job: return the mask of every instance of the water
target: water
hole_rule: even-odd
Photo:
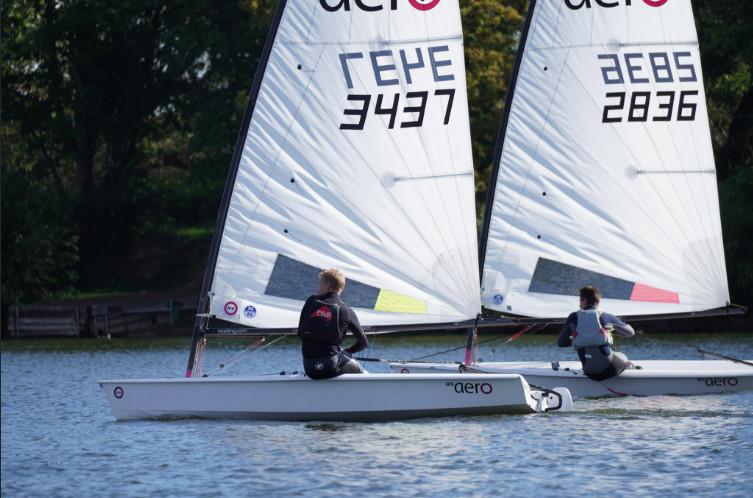
[[[188,342],[185,338],[153,340],[112,340],[46,341],[4,343],[2,355],[2,496],[334,496],[363,494],[398,497],[519,495],[558,496],[609,494],[620,496],[750,496],[753,490],[750,462],[753,455],[753,392],[719,396],[630,398],[602,400],[577,400],[575,413],[514,416],[463,417],[384,423],[297,423],[199,420],[114,422],[97,378],[179,376],[184,371]],[[737,357],[753,358],[753,334],[643,337],[623,341],[621,349],[633,358],[697,359],[698,355],[686,343]],[[290,339],[267,350],[247,356],[228,368],[228,374],[263,373],[300,369],[296,344]],[[408,359],[463,343],[460,336],[378,338],[372,356]],[[554,337],[531,336],[499,348],[493,357],[488,347],[481,346],[481,357],[499,360],[572,359],[573,353],[553,347]],[[207,368],[227,360],[241,349],[240,342],[224,342],[209,350]],[[387,366],[368,364],[373,371],[384,371]],[[460,359],[461,351],[438,358]]]

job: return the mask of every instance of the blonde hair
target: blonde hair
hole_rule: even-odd
[[[338,293],[338,294],[342,292],[346,284],[346,280],[343,273],[339,269],[333,268],[328,269],[324,270],[319,273],[319,279],[325,283],[329,284],[332,290]]]

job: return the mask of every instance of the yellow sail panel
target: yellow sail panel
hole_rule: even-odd
[[[373,309],[377,311],[399,313],[422,314],[427,314],[427,306],[425,302],[390,290],[381,289],[378,296],[377,301]]]

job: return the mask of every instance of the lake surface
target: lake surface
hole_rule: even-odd
[[[462,417],[383,423],[303,423],[194,420],[115,422],[97,380],[103,378],[181,376],[185,369],[189,339],[39,341],[2,343],[2,389],[1,490],[3,497],[24,496],[328,496],[359,495],[404,497],[533,495],[538,496],[614,495],[619,496],[753,496],[753,393],[701,396],[576,400],[575,413],[504,416]],[[736,357],[753,359],[753,334],[687,335],[640,336],[622,341],[620,349],[634,359],[698,359],[690,344]],[[300,370],[298,345],[288,338],[264,351],[244,355],[221,371],[222,376]],[[377,338],[370,356],[409,359],[463,344],[462,336],[394,336]],[[486,360],[574,360],[573,351],[556,349],[553,336],[530,336],[498,348],[495,354],[483,344],[479,355]],[[210,343],[206,364],[208,371],[242,351],[243,342]],[[435,358],[461,360],[462,350]],[[366,364],[371,371],[386,371],[386,365]]]

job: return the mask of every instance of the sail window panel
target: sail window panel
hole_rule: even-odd
[[[599,288],[603,298],[611,299],[653,302],[679,303],[679,295],[674,292],[656,288],[648,285],[629,281],[608,275],[550,260],[539,258],[529,286],[529,292],[578,296],[580,288],[589,285]]]

